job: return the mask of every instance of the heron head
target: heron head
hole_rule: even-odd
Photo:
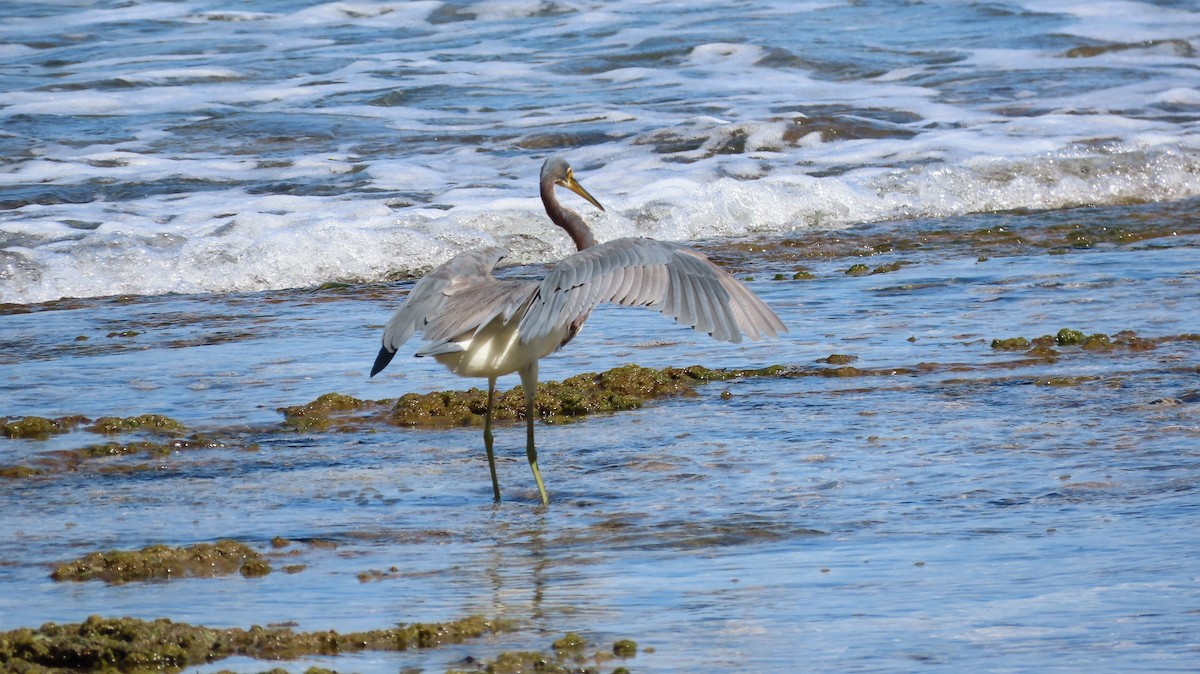
[[[566,188],[577,194],[602,211],[606,210],[574,177],[573,169],[566,160],[560,157],[552,157],[547,159],[542,168],[541,179],[543,184],[549,181]]]

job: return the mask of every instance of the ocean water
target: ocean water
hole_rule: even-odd
[[[513,248],[512,262],[545,261],[568,252],[568,242],[545,223],[533,184],[544,156],[566,153],[608,212],[588,215],[602,240],[636,233],[675,241],[1012,209],[1044,209],[1176,199],[1199,194],[1196,121],[1200,100],[1193,39],[1200,30],[1200,13],[1184,2],[921,2],[572,3],[524,0],[473,2],[184,2],[6,2],[0,21],[0,303],[32,303],[67,297],[246,291],[312,286],[331,281],[371,282],[419,274],[467,246],[499,243]]]
[[[620,637],[639,642],[632,672],[1195,671],[1200,658],[1200,383],[1200,10],[1188,2],[588,2],[509,0],[470,2],[57,2],[0,3],[0,418],[165,414],[216,441],[165,455],[73,460],[74,451],[112,439],[81,429],[44,439],[0,439],[0,467],[37,466],[41,475],[0,480],[0,630],[103,616],[162,617],[214,627],[289,624],[303,630],[360,630],[479,614],[517,619],[518,631],[451,648],[266,662],[235,658],[187,670],[188,674],[323,666],[346,672],[441,671],[509,649],[542,649],[570,630],[605,648]],[[776,341],[720,345],[647,311],[601,306],[569,348],[541,362],[543,381],[619,366],[787,367],[793,376],[710,383],[693,396],[537,430],[551,507],[539,508],[516,426],[496,429],[503,503],[493,505],[479,428],[425,430],[373,425],[349,433],[282,430],[280,409],[334,391],[372,400],[475,385],[404,349],[384,374],[367,378],[383,325],[417,276],[471,245],[508,246],[505,275],[537,278],[571,243],[545,219],[535,186],[543,159],[563,154],[605,212],[565,195],[604,240],[633,234],[694,243],[761,294],[791,329]],[[208,542],[228,537],[261,549],[278,569],[270,575],[114,585],[52,582],[51,566],[93,551]],[[1111,335],[1130,330],[1153,343],[1096,350],[1056,345],[1054,358],[992,349],[991,339],[1054,334],[1062,327]],[[817,361],[845,354],[856,371]],[[877,273],[847,275],[856,262]]]

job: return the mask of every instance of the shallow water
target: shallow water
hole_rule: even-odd
[[[518,619],[518,631],[428,652],[355,654],[276,664],[232,657],[188,673],[325,667],[354,672],[439,671],[507,649],[542,649],[570,629],[605,647],[619,637],[639,642],[633,672],[852,671],[1195,671],[1200,655],[1200,591],[1197,576],[1200,451],[1199,71],[1200,15],[1191,3],[1095,2],[700,2],[260,2],[0,3],[0,418],[167,414],[204,437],[169,454],[79,459],[78,449],[112,439],[80,429],[43,440],[0,438],[0,466],[36,466],[43,474],[0,482],[0,629],[123,615],[223,626],[290,624],[301,630],[355,630],[481,614]],[[639,410],[538,427],[541,466],[554,504],[540,509],[516,425],[497,429],[503,503],[493,505],[479,428],[420,430],[365,423],[348,432],[287,430],[279,410],[333,391],[371,400],[474,385],[404,351],[381,376],[366,377],[383,325],[416,275],[469,246],[498,243],[513,250],[501,274],[536,278],[570,243],[546,222],[533,187],[542,159],[563,152],[607,210],[584,212],[600,240],[635,234],[693,242],[763,295],[792,330],[776,341],[720,345],[649,312],[600,306],[573,344],[541,364],[543,381],[619,366],[789,367],[789,376],[707,383],[694,396],[656,401]],[[51,565],[97,550],[204,542],[232,537],[261,549],[276,569],[271,575],[116,585],[52,582]],[[1057,358],[991,349],[992,339],[1053,334],[1063,327],[1112,335],[1130,329],[1154,344],[1103,350],[1056,346]],[[852,355],[848,371],[817,360]],[[847,275],[856,262],[879,274]]]
[[[1196,236],[1180,236],[1049,253],[1019,244],[980,260],[976,252],[930,246],[865,258],[872,266],[902,257],[909,263],[896,271],[854,278],[843,273],[857,255],[806,262],[814,280],[768,280],[792,269],[769,238],[722,250],[792,329],[779,341],[717,345],[648,311],[602,307],[566,351],[543,361],[543,380],[625,364],[730,366],[789,365],[799,376],[709,383],[694,397],[662,400],[635,411],[538,428],[541,464],[554,503],[541,510],[514,425],[497,430],[504,503],[494,506],[478,429],[424,430],[377,426],[350,433],[278,431],[278,408],[334,391],[372,398],[468,385],[423,359],[401,357],[374,381],[365,375],[397,288],[373,286],[268,294],[83,300],[2,317],[11,340],[0,378],[8,410],[42,415],[163,413],[230,440],[229,446],[176,452],[148,471],[104,472],[125,458],[88,460],[76,470],[4,482],[0,579],[13,590],[0,599],[0,628],[80,620],[90,614],[160,617],[218,627],[294,622],[298,629],[369,629],[478,613],[519,619],[523,629],[484,641],[421,653],[369,653],[280,664],[294,672],[314,663],[347,672],[443,671],[465,656],[487,657],[505,648],[541,649],[570,629],[602,645],[618,638],[635,638],[643,651],[627,665],[639,671],[906,671],[930,664],[995,671],[1190,671],[1200,642],[1200,597],[1196,582],[1200,340],[1163,341],[1151,350],[1088,351],[1066,345],[1054,361],[991,349],[990,339],[1053,333],[1062,327],[1156,338],[1200,333]],[[248,541],[274,558],[271,575],[116,585],[52,582],[48,565],[96,550],[218,540]],[[1170,222],[1191,207],[1177,205],[1007,216],[1010,226],[1050,225],[1059,220]],[[104,438],[78,431],[46,440],[0,440],[0,464],[26,463]],[[859,377],[807,376],[830,353],[858,356]],[[188,671],[263,671],[269,663],[235,658]],[[949,224],[965,233],[997,224],[986,215]],[[277,535],[295,542],[279,552],[267,545]],[[129,327],[141,332],[132,338],[102,335]],[[290,576],[278,569],[294,562],[307,567]]]

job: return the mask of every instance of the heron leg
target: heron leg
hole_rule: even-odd
[[[535,399],[536,394],[538,370],[538,365],[535,360],[530,367],[520,371],[520,375],[525,395],[525,411],[527,430],[527,443],[526,448],[528,460],[536,482],[541,500],[543,505],[549,505],[549,500],[537,463],[537,455],[534,438]]]
[[[496,377],[488,377],[488,383],[489,387],[485,417],[484,436],[484,440],[494,492],[494,498],[497,503],[501,500],[493,449],[492,416],[496,382]]]

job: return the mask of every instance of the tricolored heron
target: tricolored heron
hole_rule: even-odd
[[[525,393],[526,452],[543,505],[550,503],[538,468],[534,437],[534,406],[539,360],[571,342],[596,304],[607,302],[651,308],[724,342],[739,343],[743,336],[753,340],[787,331],[784,325],[764,302],[701,253],[679,244],[644,238],[621,238],[597,245],[590,229],[578,213],[561,205],[555,195],[555,185],[569,189],[603,211],[601,204],[579,184],[570,165],[563,158],[553,157],[545,161],[540,176],[540,195],[550,219],[569,234],[579,251],[559,261],[542,281],[497,280],[491,270],[509,252],[501,247],[478,248],[458,255],[421,278],[387,324],[371,376],[384,369],[413,332],[421,332],[424,344],[415,356],[431,356],[459,376],[488,378],[488,395],[484,439],[496,502],[500,497],[493,450],[491,419],[497,377],[517,372]]]

